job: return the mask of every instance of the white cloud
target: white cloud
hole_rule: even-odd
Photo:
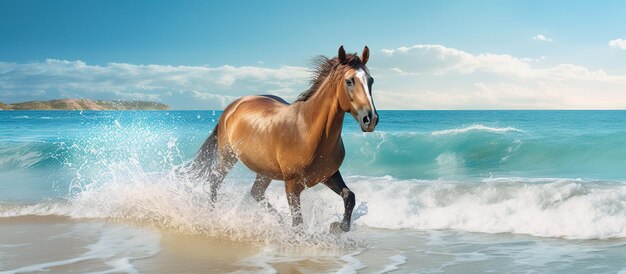
[[[610,41],[609,41],[608,45],[612,47],[621,49],[626,50],[626,39],[615,39]]]
[[[528,71],[529,64],[523,60],[509,55],[486,54],[474,55],[460,50],[439,45],[420,45],[422,44],[409,47],[401,47],[397,49],[382,49],[383,55],[388,59],[383,61],[386,64],[393,64],[396,71],[401,71],[404,73],[426,73],[441,74],[451,72],[456,72],[464,74],[468,74],[477,71],[490,71],[502,74],[513,73],[519,73],[524,71]]]
[[[440,74],[452,73],[467,74],[482,72],[514,78],[527,78],[547,80],[555,80],[578,79],[610,81],[626,81],[626,76],[622,75],[615,76],[607,74],[604,70],[591,70],[582,66],[570,64],[561,64],[551,67],[534,67],[547,57],[543,56],[536,59],[528,58],[520,58],[505,54],[493,54],[487,53],[475,55],[460,50],[439,45],[415,45],[411,47],[403,47],[396,49],[383,49],[384,63],[397,65],[391,70],[405,74],[421,74],[425,73]]]
[[[374,87],[374,96],[377,106],[382,109],[605,109],[626,108],[626,75],[613,74],[601,69],[593,69],[574,64],[547,64],[545,56],[526,58],[505,54],[481,53],[475,54],[462,50],[441,45],[418,44],[412,46],[381,50],[379,54],[373,54],[370,62],[372,75],[376,80]],[[251,94],[274,94],[291,101],[301,91],[308,87],[307,81],[310,75],[307,68],[291,66],[271,68],[259,66],[195,66],[139,65],[123,63],[112,63],[104,65],[91,65],[84,62],[48,59],[44,62],[22,63],[0,62],[0,101],[11,102],[17,101],[75,97],[102,99],[132,99],[155,100],[169,104],[174,108],[193,109],[222,108],[239,96]]]
[[[157,100],[172,104],[176,108],[220,108],[233,99],[246,94],[266,94],[273,90],[303,90],[309,74],[306,68],[289,66],[270,68],[251,66],[236,67],[227,65],[217,67],[195,66],[143,65],[121,63],[110,63],[103,66],[89,65],[81,61],[73,61],[48,59],[44,62],[24,63],[14,63],[0,62],[0,99],[5,100],[37,100],[64,97],[83,97],[99,99],[132,99]],[[288,97],[295,98],[297,91],[290,94],[281,94]]]
[[[533,35],[532,39],[535,40],[546,42],[552,42],[552,39],[542,34],[538,34],[534,36]]]
[[[591,69],[583,66],[571,64],[560,64],[549,66],[543,63],[546,57],[532,58],[522,58],[504,54],[493,54],[489,53],[473,54],[461,50],[440,45],[416,45],[394,49],[384,49],[377,63],[382,64],[376,72],[384,72],[384,79],[377,82],[384,91],[374,92],[379,105],[391,108],[450,109],[599,109],[626,108],[626,75],[614,75],[600,69]]]

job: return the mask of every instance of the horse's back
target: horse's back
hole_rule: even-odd
[[[251,115],[262,115],[266,117],[273,114],[289,105],[285,100],[277,96],[269,95],[258,95],[254,96],[247,96],[241,97],[234,101],[225,108],[220,119],[220,123],[224,126]]]
[[[254,96],[247,96],[241,97],[236,100],[226,107],[223,114],[231,115],[235,113],[239,113],[242,115],[251,112],[274,112],[285,107],[289,105],[285,100],[277,96],[269,95],[256,95]]]
[[[280,103],[287,105],[289,105],[289,103],[280,97],[279,96],[271,95],[259,95],[259,97],[263,97],[268,98]]]

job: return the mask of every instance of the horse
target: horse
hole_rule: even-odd
[[[210,202],[215,202],[218,190],[224,178],[239,160],[256,174],[250,193],[258,203],[264,202],[270,210],[275,211],[265,200],[265,191],[272,180],[284,181],[286,194],[292,217],[292,226],[298,226],[303,223],[301,211],[300,196],[303,190],[322,183],[342,197],[344,204],[344,213],[342,221],[332,223],[330,229],[334,232],[349,231],[352,213],[355,203],[355,195],[346,185],[339,170],[345,156],[345,150],[341,134],[345,113],[350,113],[359,124],[362,132],[373,132],[379,120],[372,96],[372,86],[374,82],[366,65],[369,59],[369,50],[366,45],[360,57],[355,53],[346,53],[342,45],[338,51],[338,56],[333,58],[318,56],[314,61],[315,66],[310,88],[299,95],[295,101],[290,104],[279,97],[270,95],[246,96],[238,98],[225,108],[216,126],[201,147],[193,163],[194,170],[210,183]]]

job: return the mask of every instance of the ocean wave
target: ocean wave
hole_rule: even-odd
[[[364,226],[393,229],[450,229],[474,232],[524,234],[542,237],[560,237],[572,239],[602,239],[626,237],[626,184],[621,182],[612,183],[565,179],[496,178],[474,183],[464,183],[440,181],[395,180],[389,177],[376,178],[356,177],[356,182],[361,184],[356,196],[367,203],[368,212],[356,222]]]
[[[380,177],[349,176],[345,179],[358,198],[353,218],[356,231],[361,227],[422,230],[447,229],[473,232],[525,234],[542,237],[559,237],[571,239],[597,239],[626,238],[626,183],[616,181],[612,183],[565,179],[496,178],[477,182],[461,182],[437,180],[399,180],[388,176]],[[328,224],[339,219],[344,207],[339,197],[321,185],[303,192],[303,213],[305,220],[305,234],[299,235],[290,230],[289,221],[281,224],[280,219],[290,220],[282,183],[273,183],[267,191],[268,200],[279,211],[280,217],[270,213],[248,196],[251,180],[230,180],[220,192],[219,200],[213,207],[208,201],[206,192],[202,186],[170,177],[153,175],[135,178],[134,181],[122,180],[92,187],[63,202],[37,204],[26,206],[0,206],[0,216],[45,215],[62,215],[77,218],[113,218],[155,223],[159,225],[184,231],[241,240],[322,245],[333,245],[339,242],[327,232]]]
[[[477,131],[471,134],[436,135],[412,132],[376,132],[369,134],[344,132],[344,143],[347,153],[343,167],[348,173],[375,176],[391,174],[398,178],[433,179],[440,178],[457,179],[469,176],[489,177],[492,173],[498,176],[522,175],[529,177],[575,177],[613,180],[626,177],[626,170],[621,166],[626,152],[626,140],[623,133],[615,133],[599,135],[581,135],[553,138],[523,134],[495,134],[483,131]],[[131,159],[151,168],[147,170],[157,170],[173,158],[177,165],[194,156],[211,127],[191,133],[174,128],[115,119],[105,124],[97,125],[73,135],[35,141],[28,139],[17,142],[0,142],[0,170],[53,168],[68,169],[87,165],[97,167]],[[498,128],[502,132],[510,129]]]
[[[15,144],[11,143],[0,143],[0,170],[17,170],[30,168],[44,162],[48,157],[54,153],[54,144],[39,142],[32,142],[30,143],[19,143]]]
[[[474,131],[479,131],[496,133],[513,132],[526,132],[523,130],[521,130],[514,127],[507,127],[503,128],[495,127],[491,127],[485,126],[481,124],[475,124],[466,127],[460,128],[449,129],[436,131],[431,132],[431,135],[435,136],[444,135],[449,135],[460,134],[469,132]]]

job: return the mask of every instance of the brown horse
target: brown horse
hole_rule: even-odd
[[[346,185],[339,171],[345,154],[341,133],[345,113],[349,112],[356,120],[364,132],[373,132],[378,122],[378,116],[371,95],[373,81],[366,66],[369,56],[369,49],[365,47],[360,58],[355,54],[347,54],[341,45],[337,57],[331,59],[321,56],[316,59],[316,69],[311,88],[304,92],[291,104],[276,96],[247,96],[239,98],[225,108],[215,128],[201,148],[193,164],[198,173],[209,180],[211,187],[211,200],[215,201],[217,191],[225,176],[239,160],[257,175],[250,194],[259,202],[263,201],[265,191],[272,180],[281,180],[285,182],[286,193],[293,220],[292,225],[296,226],[302,224],[302,216],[300,210],[300,196],[302,191],[321,182],[343,198],[345,210],[342,222],[331,224],[331,231],[349,231],[352,212],[355,205],[355,195]]]

